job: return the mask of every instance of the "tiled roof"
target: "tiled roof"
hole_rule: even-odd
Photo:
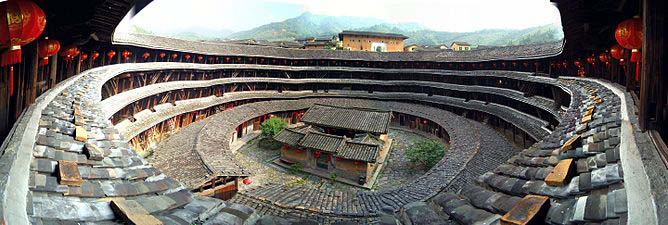
[[[272,138],[277,141],[285,144],[292,145],[297,145],[300,140],[304,137],[304,134],[289,128],[286,128],[281,131]]]
[[[346,159],[357,160],[367,162],[375,162],[377,157],[379,153],[379,146],[376,144],[357,142],[348,141],[342,146],[337,153],[337,157],[345,158]]]
[[[466,42],[453,42],[451,45],[451,46],[455,44],[460,45],[466,46],[470,46],[470,44]]]
[[[381,111],[369,109],[353,108],[344,108],[332,106],[318,105],[313,105],[303,116],[302,121],[306,123],[328,127],[374,133],[387,133],[391,117],[391,113],[388,111]]]
[[[328,134],[317,132],[309,132],[299,141],[299,145],[304,147],[316,149],[321,150],[327,152],[336,153],[338,148],[344,143],[345,139],[343,136],[339,136]]]
[[[355,35],[368,36],[385,37],[389,37],[406,39],[410,38],[406,36],[401,34],[391,33],[374,32],[364,31],[355,31],[345,30],[340,33],[339,32],[339,37],[343,36],[344,35]]]

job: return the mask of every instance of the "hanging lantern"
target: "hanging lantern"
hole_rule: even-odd
[[[610,50],[610,55],[614,58],[620,60],[624,58],[627,53],[627,50],[619,45],[617,44],[613,46],[612,46]]]
[[[171,55],[172,60],[173,59],[176,59],[178,56],[179,55],[175,53]]]
[[[0,49],[5,49],[0,56],[0,66],[10,66],[8,82],[9,84],[8,90],[9,96],[13,96],[14,88],[14,71],[13,64],[21,63],[21,46],[29,43],[35,40],[44,30],[46,23],[46,18],[43,10],[31,0],[9,0],[11,1],[0,2],[0,31]]]
[[[92,60],[95,61],[100,55],[100,53],[96,51],[94,51],[92,55]]]
[[[596,63],[595,62],[595,58],[592,56],[590,56],[586,58],[587,63],[592,64]]]
[[[242,182],[244,185],[248,185],[252,183],[252,181],[248,178],[244,178],[242,181]]]
[[[630,62],[636,62],[636,73],[635,77],[636,81],[639,79],[640,67],[640,59],[641,55],[639,50],[642,46],[643,32],[642,34],[643,27],[642,20],[638,17],[634,17],[634,18],[623,21],[618,25],[615,31],[615,37],[618,43],[623,47],[627,49],[632,49]]]
[[[66,47],[60,52],[60,56],[62,56],[66,62],[67,66],[74,58],[74,57],[80,54],[80,52],[79,48],[75,45],[71,45]]]
[[[640,49],[642,46],[642,41],[643,35],[642,31],[643,27],[641,19],[639,17],[635,17],[621,22],[617,27],[615,31],[615,37],[618,43],[623,47],[627,49]]]
[[[608,63],[610,60],[610,56],[606,53],[600,53],[598,58],[600,59],[598,60],[604,63]]]
[[[578,60],[574,60],[573,64],[577,67],[579,67],[577,68],[581,67],[581,62]]]
[[[150,57],[150,53],[149,52],[144,52],[146,53],[143,53],[142,57],[145,61],[146,60]]]
[[[185,55],[184,56],[184,57],[186,60],[187,61],[192,57],[188,54],[187,54]]]
[[[359,165],[363,163],[361,161],[357,161],[358,160],[354,161],[354,164],[357,165]]]
[[[89,55],[85,53],[81,55],[80,60],[81,61],[86,61],[84,60],[88,59],[88,57]]]
[[[121,55],[124,59],[125,60],[127,61],[132,54],[132,52],[125,50],[123,51],[122,51]]]
[[[321,154],[321,152],[319,151],[315,151],[314,154],[314,158],[319,158]]]
[[[0,66],[6,66],[16,64],[21,62],[21,46],[25,45],[35,40],[42,32],[46,24],[46,18],[43,10],[31,0],[13,0],[0,3],[0,28],[0,49],[8,48],[2,54],[0,62]]]
[[[39,42],[39,44],[38,57],[41,58],[39,65],[41,66],[48,65],[49,59],[49,57],[57,54],[60,49],[60,44],[57,40],[49,39],[44,39]]]
[[[230,58],[228,57],[226,57],[225,61],[228,62],[230,61]]]
[[[112,59],[116,54],[117,53],[113,50],[111,50],[107,53],[107,57],[110,59]]]
[[[565,60],[562,62],[562,66],[565,68],[568,68],[569,63],[567,62],[569,61]]]
[[[159,56],[162,60],[166,55],[166,53],[160,53]]]
[[[202,56],[198,56],[197,58],[200,63],[202,61],[204,57]]]

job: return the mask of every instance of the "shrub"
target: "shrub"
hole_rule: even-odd
[[[263,136],[268,137],[272,137],[282,130],[283,128],[287,127],[288,123],[280,118],[277,117],[273,117],[268,120],[262,123],[260,126],[261,131]]]
[[[418,141],[410,145],[406,151],[406,155],[410,162],[420,166],[423,166],[427,169],[429,169],[438,163],[444,155],[445,151],[445,146],[441,142],[434,140],[430,140],[426,139],[424,140]]]
[[[291,174],[296,174],[300,172],[303,167],[300,163],[295,163],[291,165],[290,164],[289,170]]]

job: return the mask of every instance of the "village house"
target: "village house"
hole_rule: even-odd
[[[388,152],[391,141],[387,135],[391,118],[391,112],[357,108],[344,108],[333,106],[315,105],[306,111],[301,120],[304,124],[298,127],[285,129],[274,136],[275,140],[283,144],[280,156],[281,163],[293,164],[298,163],[307,170],[313,170],[323,174],[334,174],[338,177],[350,180],[361,185],[371,181],[373,175]]]
[[[332,48],[330,49],[333,50],[336,48],[336,44],[338,40],[338,36],[334,36],[332,37],[311,37],[298,39],[294,40],[298,43],[302,44],[304,49],[311,50],[320,50]]]
[[[471,49],[471,45],[469,43],[465,42],[453,42],[451,45],[451,49],[454,51],[470,51]]]
[[[359,31],[343,31],[339,34],[339,38],[342,42],[342,48],[346,50],[355,51],[364,51],[387,52],[404,52],[404,40],[409,38],[401,34],[373,32]]]

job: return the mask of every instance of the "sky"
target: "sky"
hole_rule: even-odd
[[[502,28],[518,29],[554,23],[560,24],[560,17],[558,9],[548,0],[240,0],[155,0],[132,18],[119,25],[119,30],[127,29],[128,24],[135,24],[158,33],[173,30],[182,30],[191,27],[199,27],[215,30],[224,30],[239,31],[248,30],[258,26],[291,18],[296,17],[305,12],[322,15],[370,17],[384,20],[391,23],[410,22],[415,22],[434,30],[443,31],[465,32],[486,29]]]

